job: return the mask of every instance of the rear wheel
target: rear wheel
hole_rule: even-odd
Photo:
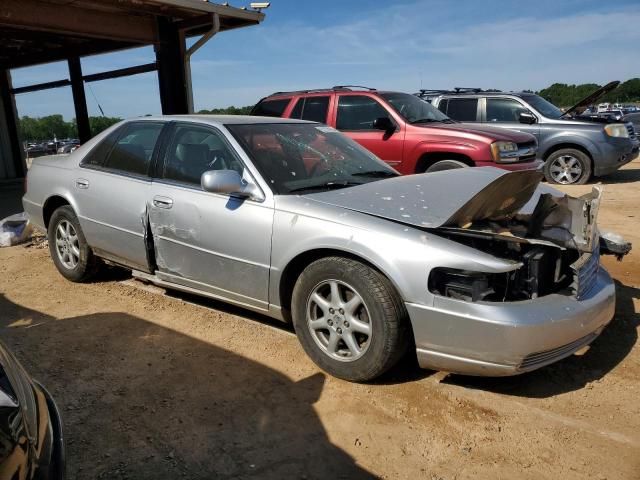
[[[51,257],[59,272],[66,278],[74,282],[84,282],[93,276],[97,269],[98,262],[87,243],[73,208],[67,205],[55,210],[51,217],[48,228],[48,240]]]
[[[460,168],[464,168],[470,166],[459,160],[440,160],[435,163],[427,168],[425,172],[429,173],[447,170]]]
[[[562,184],[583,184],[587,182],[591,175],[591,162],[588,156],[580,150],[572,149],[560,149],[549,155],[544,164],[544,174],[547,181],[551,183]]]
[[[306,268],[298,279],[294,288],[292,300],[292,313],[296,333],[305,351],[320,368],[337,377],[351,381],[360,382],[374,379],[388,370],[402,357],[408,346],[408,315],[401,299],[387,278],[372,268],[357,261],[340,257],[329,257],[315,261]]]

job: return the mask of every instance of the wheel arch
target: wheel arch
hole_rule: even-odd
[[[42,207],[43,221],[45,228],[49,229],[48,228],[51,217],[55,211],[57,209],[64,205],[72,206],[68,199],[61,195],[55,194],[47,198]]]
[[[591,163],[591,167],[593,168],[593,155],[591,151],[585,146],[579,143],[572,141],[565,141],[553,145],[546,149],[542,156],[545,162],[551,155],[559,150],[564,149],[574,149],[579,151],[585,154],[589,159]]]
[[[389,281],[400,297],[402,297],[401,291],[391,276],[386,273],[382,268],[364,257],[349,251],[333,248],[317,248],[299,253],[287,263],[280,276],[278,288],[278,300],[279,300],[283,318],[286,322],[291,323],[291,303],[293,291],[296,281],[302,273],[311,263],[322,258],[336,256],[351,259],[362,263],[377,271]]]
[[[414,173],[423,173],[430,167],[439,161],[446,160],[455,160],[460,161],[469,166],[474,166],[475,164],[469,156],[458,152],[427,152],[422,154],[417,161]]]

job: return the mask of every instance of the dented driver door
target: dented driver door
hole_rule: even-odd
[[[241,171],[245,168],[220,133],[209,127],[177,124],[166,150],[164,164],[151,186],[151,194],[148,202],[149,220],[157,269],[155,274],[162,280],[185,286],[216,297],[261,310],[267,310],[272,227],[274,211],[271,201],[262,202],[203,191],[200,185],[201,174],[205,171],[218,168]]]

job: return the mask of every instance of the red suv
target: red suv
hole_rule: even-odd
[[[452,120],[427,102],[413,95],[398,92],[382,91],[360,87],[335,87],[331,89],[277,92],[261,100],[252,110],[253,115],[303,119],[327,124],[346,134],[403,174],[422,173],[469,166],[496,166],[510,170],[533,169],[541,165],[537,158],[537,141],[533,135],[493,127],[464,124]]]

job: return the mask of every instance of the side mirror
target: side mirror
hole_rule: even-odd
[[[257,185],[244,179],[235,170],[210,170],[204,172],[201,177],[201,185],[204,191],[215,193],[232,195],[240,197],[249,198],[260,201],[264,200],[264,196]]]
[[[532,114],[528,112],[521,112],[518,119],[520,123],[525,124],[532,125],[530,124],[535,124],[537,120],[535,116]]]
[[[394,122],[388,117],[381,117],[374,120],[373,124],[373,128],[387,132],[391,132],[396,130],[396,126]]]

